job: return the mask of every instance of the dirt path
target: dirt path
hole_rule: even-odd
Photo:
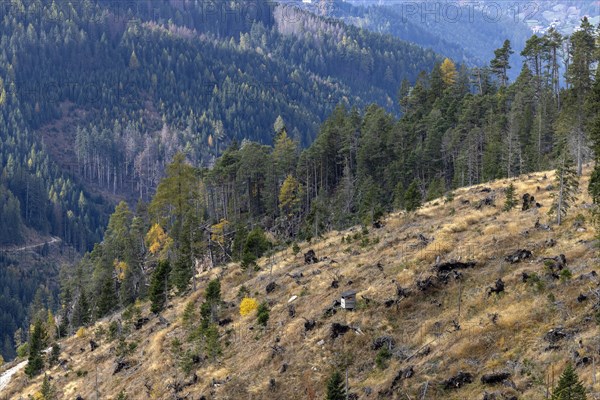
[[[0,395],[3,389],[9,384],[13,376],[24,368],[28,363],[28,359],[19,363],[13,367],[5,371],[4,373],[0,374]],[[51,346],[42,351],[42,353],[47,354],[51,351]]]
[[[27,365],[28,361],[23,361],[9,369],[0,375],[0,394],[1,394],[3,390],[8,384],[11,380],[13,376],[21,370]]]
[[[16,248],[3,249],[3,251],[10,252],[17,252],[29,250],[36,248],[41,247],[47,244],[50,245],[61,241],[61,239],[56,237],[52,237],[50,241],[45,241],[41,243],[30,245],[20,247]]]

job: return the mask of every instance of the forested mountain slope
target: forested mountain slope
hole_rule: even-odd
[[[472,66],[482,66],[492,57],[494,48],[500,47],[504,39],[509,39],[516,52],[511,60],[514,66],[520,64],[523,60],[519,53],[525,48],[526,41],[533,33],[543,35],[553,28],[564,35],[571,35],[578,28],[583,17],[587,16],[594,25],[600,24],[600,5],[594,0],[555,0],[535,2],[520,0],[509,2],[500,2],[489,0],[482,0],[470,2],[447,2],[425,1],[420,2],[360,0],[352,1],[315,0],[307,3],[302,3],[304,7],[318,14],[334,17],[354,25],[376,32],[388,34],[433,50],[456,61]],[[515,71],[509,71],[510,79],[515,79],[519,73]]]
[[[380,228],[357,226],[345,231],[332,231],[321,238],[291,246],[258,260],[256,269],[241,269],[238,262],[199,272],[193,289],[183,297],[155,297],[151,307],[161,304],[160,318],[153,314],[145,301],[80,330],[76,336],[60,342],[56,357],[61,366],[43,367],[44,373],[30,381],[20,372],[2,395],[15,398],[40,391],[45,376],[51,378],[44,394],[53,388],[58,398],[123,398],[290,399],[325,399],[332,371],[347,372],[350,392],[361,399],[484,399],[521,398],[539,400],[556,391],[559,376],[569,361],[574,367],[590,399],[598,398],[599,386],[593,376],[598,359],[599,287],[596,232],[590,215],[591,197],[581,190],[560,227],[547,213],[554,203],[552,194],[558,189],[554,172],[543,172],[456,190],[452,196],[432,200],[413,213],[396,212],[381,220]],[[340,293],[352,288],[358,292],[355,312],[339,308]],[[529,209],[523,210],[523,195],[536,196]],[[590,169],[586,169],[579,186],[587,187]]]
[[[3,3],[0,12],[0,251],[60,238],[63,251],[70,251],[70,246],[83,253],[101,240],[109,216],[118,200],[150,199],[164,173],[164,168],[178,151],[184,151],[196,165],[208,166],[231,142],[247,139],[270,144],[273,139],[273,125],[280,115],[285,119],[290,135],[305,146],[312,142],[320,124],[338,103],[364,105],[374,101],[397,113],[397,89],[404,78],[414,83],[420,70],[429,70],[439,59],[433,52],[393,39],[288,9],[284,11],[273,3],[257,1],[215,2],[212,9],[206,2],[137,1],[128,3],[109,1],[53,1],[28,0]],[[32,295],[30,286],[41,281],[23,272],[21,290],[15,282],[0,281],[3,298],[20,300],[2,302],[0,339],[6,359],[14,355],[14,329],[27,331],[27,316],[32,319],[36,312],[27,312]],[[31,269],[47,272],[46,287],[55,289],[50,297],[56,297],[58,264],[31,264],[13,253],[6,268],[27,264]]]
[[[210,168],[202,167],[192,146],[176,154],[177,147],[170,147],[165,178],[158,183],[160,174],[151,176],[158,188],[150,203],[139,202],[136,208],[120,203],[110,221],[104,238],[77,266],[64,268],[59,330],[62,336],[150,295],[153,279],[171,284],[182,294],[193,284],[194,272],[203,265],[215,265],[234,260],[242,262],[245,269],[252,268],[256,258],[268,250],[264,237],[271,235],[277,246],[317,237],[332,229],[344,229],[360,222],[369,226],[385,214],[399,208],[414,210],[421,201],[436,198],[456,188],[555,167],[569,174],[580,174],[584,165],[598,154],[599,133],[600,81],[592,70],[597,56],[597,29],[583,19],[580,30],[567,40],[556,32],[530,38],[523,55],[527,60],[514,84],[507,80],[511,42],[505,41],[488,68],[459,68],[449,59],[435,65],[429,74],[421,73],[413,86],[405,80],[398,93],[403,113],[400,119],[375,104],[362,109],[337,106],[322,126],[312,146],[300,151],[300,143],[292,138],[288,122],[278,117],[273,126],[275,144],[271,146],[252,141],[232,142]],[[569,42],[572,66],[566,77],[569,89],[561,89],[556,50]],[[83,158],[80,167],[92,174],[109,166],[98,156]],[[155,158],[146,157],[141,165],[145,168],[159,168]],[[288,28],[285,35],[302,36],[303,29]],[[598,193],[598,176],[595,172],[591,192]],[[160,133],[167,138],[175,132],[165,126]],[[86,197],[81,194],[79,204],[86,206]]]

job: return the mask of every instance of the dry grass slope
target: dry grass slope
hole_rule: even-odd
[[[359,226],[343,232],[331,232],[317,242],[301,245],[302,253],[313,248],[321,262],[306,266],[301,254],[293,255],[290,248],[260,262],[262,270],[248,277],[234,264],[203,273],[199,290],[185,299],[174,299],[163,315],[168,325],[149,315],[148,306],[142,305],[142,315],[151,318],[140,330],[132,330],[126,341],[138,344],[127,358],[129,366],[114,375],[117,342],[100,341],[100,347],[91,353],[88,342],[97,326],[88,329],[85,337],[64,340],[61,358],[67,359],[67,370],[57,366],[48,371],[64,399],[95,398],[96,389],[102,399],[114,399],[123,388],[131,399],[198,399],[202,394],[208,399],[324,399],[325,382],[333,367],[347,363],[351,391],[361,399],[482,399],[485,392],[531,400],[545,399],[554,374],[555,381],[567,360],[577,364],[578,374],[595,398],[600,398],[594,362],[600,361],[600,343],[593,291],[598,291],[599,279],[589,274],[598,267],[598,253],[590,220],[587,187],[588,174],[582,178],[579,200],[562,226],[552,225],[547,217],[552,173],[539,173],[513,180],[519,197],[528,192],[543,206],[539,209],[502,211],[507,180],[457,190],[451,202],[440,199],[428,203],[412,215],[397,212],[387,217],[382,228],[362,234]],[[225,303],[222,318],[229,317],[234,321],[220,330],[225,350],[217,362],[202,361],[195,371],[198,380],[191,382],[177,367],[169,346],[174,337],[186,341],[181,315],[189,300],[200,307],[205,282],[220,276]],[[272,310],[267,329],[262,330],[251,316],[240,317],[238,293],[242,283],[258,301],[267,300]],[[376,368],[372,340],[386,335],[396,341],[387,369]],[[343,291],[352,288],[358,290],[358,308],[352,312],[341,310],[326,318],[323,313]],[[460,270],[460,280],[451,274],[445,283],[436,278],[435,261],[476,261],[475,267]],[[21,376],[14,379],[5,395],[9,398],[25,398],[40,388],[41,377],[30,381]],[[564,253],[572,278],[553,279],[545,257],[553,257]],[[457,389],[444,389],[442,382],[461,371],[471,373],[474,380]],[[481,383],[481,375],[501,371],[510,373],[509,383],[493,385]],[[518,249],[532,250],[533,257],[514,264],[504,260],[506,255]],[[331,324],[335,322],[357,328],[335,339],[330,338]],[[487,291],[500,278],[505,283],[505,292],[488,296]],[[549,341],[545,334],[558,327],[569,335]],[[434,286],[421,291],[416,284],[430,277]],[[480,201],[494,194],[496,204],[477,207]],[[314,330],[305,331],[305,319],[318,321]],[[294,295],[295,317],[289,316],[288,300]],[[413,376],[395,379],[399,372],[412,369]],[[268,295],[264,287],[273,280],[278,286]],[[175,396],[176,382],[190,382]],[[408,295],[397,297],[398,286],[406,290]],[[579,294],[586,294],[589,300],[577,301]],[[550,231],[535,225],[550,224]],[[339,282],[339,288],[331,288],[334,280]],[[289,275],[301,273],[296,280]],[[525,283],[523,273],[531,277]],[[274,345],[284,349],[274,352]]]

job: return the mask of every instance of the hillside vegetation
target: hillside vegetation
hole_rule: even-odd
[[[172,297],[159,317],[150,313],[148,303],[141,303],[80,330],[76,336],[60,342],[59,365],[46,370],[60,399],[91,398],[115,399],[121,392],[131,399],[203,398],[212,399],[268,398],[289,399],[324,398],[326,382],[333,370],[348,371],[350,391],[362,399],[484,399],[537,399],[546,399],[567,362],[572,363],[588,392],[588,398],[599,398],[596,367],[600,346],[598,334],[600,294],[597,271],[598,249],[590,214],[591,198],[582,190],[560,227],[547,215],[555,188],[554,172],[543,172],[456,190],[452,196],[432,200],[413,213],[392,213],[376,227],[333,231],[308,243],[301,243],[296,255],[291,246],[258,261],[258,269],[242,271],[237,262],[197,273],[197,288],[182,298]],[[39,392],[44,373],[33,380],[18,375],[3,394],[11,399]],[[257,320],[255,310],[241,317],[239,307],[243,297],[251,297],[271,310],[264,327]],[[356,311],[347,311],[331,305],[348,289],[358,290]],[[207,315],[205,304],[216,322],[217,335],[198,334]],[[505,191],[512,182],[519,205],[504,212]],[[522,196],[527,193],[536,197],[529,210],[521,211]],[[501,374],[497,384],[481,383],[482,375]],[[316,253],[317,261],[306,265],[303,255],[311,249]],[[586,168],[579,187],[586,188],[590,170]],[[220,302],[216,287],[214,278],[220,281]]]

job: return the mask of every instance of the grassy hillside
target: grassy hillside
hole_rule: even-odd
[[[486,392],[499,398],[543,399],[567,362],[572,362],[585,386],[599,398],[600,385],[592,386],[600,343],[598,332],[599,279],[596,273],[598,252],[590,219],[588,196],[584,189],[561,227],[551,224],[547,215],[554,173],[548,172],[456,190],[453,199],[434,200],[413,214],[389,214],[382,227],[334,232],[317,241],[301,244],[301,252],[294,256],[291,248],[260,261],[261,271],[246,274],[235,264],[200,273],[198,289],[185,298],[173,300],[159,319],[151,314],[147,304],[140,304],[138,311],[113,316],[61,343],[63,364],[47,371],[63,399],[92,398],[113,399],[123,389],[131,399],[204,398],[211,399],[291,399],[324,398],[325,383],[333,368],[347,367],[350,390],[360,398],[482,399]],[[220,277],[222,297],[220,338],[223,354],[215,359],[193,359],[190,375],[184,373],[172,341],[179,338],[184,352],[190,344],[188,323],[183,322],[184,309],[198,313],[207,281]],[[239,311],[242,284],[250,297],[267,301],[272,311],[265,330],[257,324],[254,313],[241,318]],[[521,205],[506,213],[502,210],[508,183],[513,181],[519,199],[527,192],[542,206],[522,212]],[[44,375],[30,381],[19,373],[2,395],[12,399],[38,392]],[[325,311],[346,289],[358,290],[358,307],[353,313],[337,308],[327,316]],[[445,381],[461,372],[472,374],[472,382],[455,389]],[[508,372],[508,379],[495,385],[481,383],[483,374]],[[504,258],[520,249],[531,251],[531,256],[513,264]],[[109,332],[112,320],[114,330],[122,329],[124,340],[110,340],[110,334],[98,335],[99,330]],[[372,350],[378,343],[391,343],[391,358],[386,362],[382,351]],[[302,254],[313,248],[320,262],[306,265]],[[450,260],[476,263],[471,267],[451,271]],[[333,338],[332,324],[351,327],[346,333]],[[505,292],[488,294],[499,278],[504,284]],[[566,257],[566,267],[551,259],[562,254]],[[275,281],[275,288],[267,295],[265,286]],[[588,170],[579,185],[587,188]],[[100,346],[90,352],[91,338]],[[311,320],[316,322],[314,329],[306,329]]]

